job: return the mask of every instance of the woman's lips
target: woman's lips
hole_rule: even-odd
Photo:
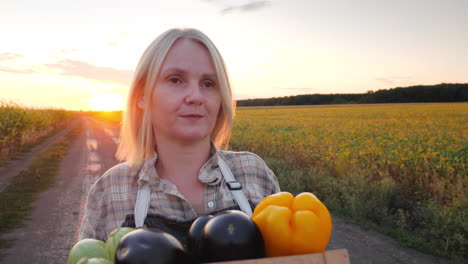
[[[192,120],[198,120],[204,117],[201,115],[194,114],[192,115],[185,115],[181,116],[185,119]]]

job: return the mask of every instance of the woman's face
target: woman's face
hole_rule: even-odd
[[[156,86],[151,99],[152,122],[156,143],[160,140],[173,140],[181,142],[192,142],[201,140],[205,140],[209,141],[211,132],[216,122],[221,103],[218,82],[216,76],[216,72],[209,53],[205,46],[193,40],[183,38],[177,40],[170,49],[161,67]]]

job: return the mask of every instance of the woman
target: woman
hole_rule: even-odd
[[[144,226],[162,229],[174,235],[184,242],[186,233],[191,223],[196,217],[230,209],[240,209],[249,214],[255,205],[265,197],[279,191],[277,179],[261,158],[249,152],[235,152],[218,150],[221,146],[226,146],[230,136],[233,121],[234,107],[230,85],[223,60],[213,43],[200,31],[193,29],[171,29],[159,36],[145,51],[137,67],[129,95],[121,132],[121,139],[117,153],[117,158],[124,161],[105,172],[90,189],[79,239],[90,238],[105,240],[112,230],[121,226]]]

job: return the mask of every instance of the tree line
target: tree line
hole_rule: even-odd
[[[436,85],[421,85],[406,87],[399,87],[390,89],[386,89],[359,94],[311,94],[291,96],[268,98],[237,100],[237,106],[269,106],[292,105],[309,105],[332,104],[360,104],[383,103],[412,103],[435,102],[468,102],[468,83],[453,84],[449,83],[444,83]]]

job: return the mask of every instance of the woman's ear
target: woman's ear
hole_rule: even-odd
[[[140,97],[137,104],[138,108],[139,108],[143,110],[144,108],[144,100],[142,96],[141,99]]]

